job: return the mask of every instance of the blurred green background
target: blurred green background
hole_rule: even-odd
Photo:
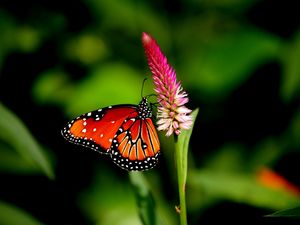
[[[144,90],[144,95],[152,93],[151,75],[146,62],[141,42],[141,33],[145,31],[155,37],[190,97],[189,108],[200,108],[191,139],[189,154],[189,170],[187,188],[187,205],[189,224],[214,224],[220,219],[226,224],[245,223],[275,224],[279,221],[287,224],[291,219],[264,217],[277,211],[300,206],[300,177],[299,173],[300,147],[300,110],[299,106],[300,88],[300,17],[295,1],[215,0],[138,1],[134,0],[78,0],[70,2],[54,1],[11,1],[5,0],[0,2],[0,224],[6,225],[15,224],[110,224],[114,225],[167,224],[179,224],[175,207],[178,203],[178,199],[172,140],[167,138],[161,132],[162,155],[158,166],[153,170],[131,175],[115,166],[107,157],[79,146],[68,143],[61,137],[60,130],[69,119],[92,110],[114,104],[137,104],[141,98],[140,94],[143,78],[148,77]],[[300,215],[297,209],[295,214]]]

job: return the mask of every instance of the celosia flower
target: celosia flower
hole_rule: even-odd
[[[181,83],[177,81],[176,76],[175,70],[169,65],[167,59],[161,51],[158,45],[154,39],[147,33],[142,33],[142,41],[149,67],[153,76],[154,85],[154,89],[157,94],[158,106],[157,114],[158,122],[157,120],[158,130],[162,130],[167,131],[165,136],[170,136],[173,132],[177,135],[181,134],[181,129],[189,129],[192,124],[191,110],[184,105],[188,102],[188,97],[186,92],[182,88]]]

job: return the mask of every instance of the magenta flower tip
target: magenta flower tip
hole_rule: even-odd
[[[147,33],[143,32],[142,35],[142,41],[145,52],[150,70],[152,74],[154,85],[154,90],[157,94],[157,100],[159,104],[157,114],[158,122],[157,120],[158,130],[162,130],[167,131],[165,136],[169,136],[174,133],[178,136],[181,132],[181,129],[189,129],[192,124],[191,110],[184,105],[188,102],[188,96],[186,92],[182,88],[180,82],[177,81],[176,74],[175,70],[169,65],[167,59],[154,39]]]
[[[142,35],[142,41],[144,45],[151,42],[152,38],[145,32],[143,32]]]

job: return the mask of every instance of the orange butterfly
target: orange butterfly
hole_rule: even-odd
[[[144,96],[138,105],[134,105],[128,104],[111,106],[100,109],[84,114],[69,122],[62,130],[62,134],[64,138],[73,143],[85,146],[102,153],[110,155],[111,159],[119,166],[124,169],[130,171],[138,170],[138,171],[150,169],[157,165],[158,159],[160,152],[160,144],[156,129],[152,120],[152,116],[151,107],[149,107],[147,99]]]

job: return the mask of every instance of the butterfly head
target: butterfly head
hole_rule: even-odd
[[[152,117],[151,107],[149,106],[148,101],[146,97],[143,97],[141,101],[138,106],[138,110],[139,118],[144,119]]]

